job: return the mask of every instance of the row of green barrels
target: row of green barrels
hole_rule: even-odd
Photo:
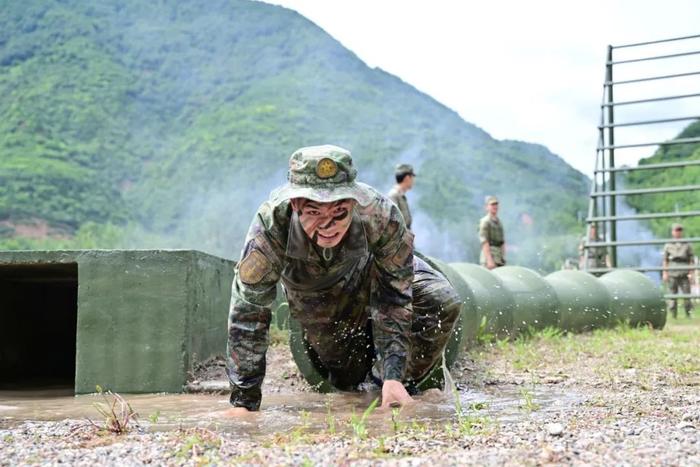
[[[581,332],[623,324],[632,326],[647,325],[660,329],[665,325],[666,311],[664,299],[659,289],[643,274],[628,270],[616,270],[598,278],[582,271],[562,270],[543,277],[530,269],[514,266],[501,267],[490,271],[477,265],[465,263],[446,264],[431,258],[423,258],[445,275],[462,298],[463,305],[461,314],[445,353],[445,362],[449,368],[462,350],[475,344],[479,337],[514,338],[524,333],[552,327],[567,332]],[[308,382],[322,391],[332,390],[310,358],[303,336],[303,331],[289,316],[284,304],[276,312],[277,325],[284,328],[289,321],[291,350],[296,363]]]

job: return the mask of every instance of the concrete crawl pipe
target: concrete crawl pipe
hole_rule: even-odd
[[[649,325],[656,329],[664,328],[666,320],[666,306],[660,290],[643,274],[628,270],[616,270],[598,278],[582,271],[568,270],[557,271],[544,277],[529,269],[516,266],[506,266],[490,271],[478,265],[463,263],[446,264],[438,260],[421,256],[446,277],[462,298],[463,304],[460,318],[456,324],[445,352],[445,364],[450,368],[462,350],[475,345],[480,332],[499,338],[515,338],[524,332],[552,327],[568,332],[581,332],[624,324],[632,326]],[[333,390],[316,361],[311,357],[300,325],[289,317],[290,345],[295,362],[308,382],[322,392],[328,392]],[[442,368],[437,366],[429,377],[418,385],[420,389],[442,386]]]

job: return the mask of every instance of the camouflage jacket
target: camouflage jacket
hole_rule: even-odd
[[[682,240],[671,242],[664,244],[663,255],[664,259],[668,262],[669,266],[676,266],[692,264],[694,256],[694,253],[691,244]],[[688,274],[689,270],[671,270],[667,272],[673,277],[678,276],[684,276]]]
[[[351,337],[356,330],[365,328],[370,317],[374,343],[385,379],[402,380],[405,373],[412,313],[413,250],[413,234],[407,230],[397,206],[376,191],[374,201],[366,207],[358,205],[354,208],[352,224],[344,240],[335,248],[331,259],[326,261],[304,233],[298,218],[287,200],[275,206],[268,201],[260,207],[250,227],[242,254],[242,261],[236,266],[229,317],[228,372],[232,390],[231,404],[257,410],[260,404],[272,304],[276,293],[276,285],[280,280],[286,292],[292,317],[299,321],[305,331],[307,340],[322,358],[328,361],[346,356],[333,354],[333,341],[340,333]]]
[[[481,244],[488,243],[492,258],[496,266],[504,266],[505,262],[503,245],[505,241],[503,226],[498,218],[493,218],[488,214],[480,220],[479,227],[479,240]],[[486,257],[482,250],[480,253],[480,265],[486,266]]]
[[[587,248],[588,252],[588,262],[585,266],[589,268],[603,268],[607,267],[606,258],[608,251],[606,247],[596,246]],[[587,236],[583,236],[578,246],[581,260],[585,259],[586,249],[586,243],[594,243],[603,242],[603,238],[599,237],[589,240]]]
[[[487,214],[487,215],[480,219],[479,228],[479,240],[482,244],[486,242],[493,247],[501,247],[505,241],[504,232],[501,222],[498,218],[494,218]]]
[[[400,211],[403,216],[405,223],[408,229],[411,229],[412,218],[408,204],[405,194],[400,191],[398,187],[395,186],[387,195],[394,203],[398,207]]]

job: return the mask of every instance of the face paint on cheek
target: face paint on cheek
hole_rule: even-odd
[[[304,230],[308,232],[315,230],[320,225],[321,219],[312,217],[307,215],[300,215],[300,221]]]
[[[345,219],[349,216],[349,210],[345,210],[345,211],[338,215],[334,217],[333,218],[334,221],[339,222]]]

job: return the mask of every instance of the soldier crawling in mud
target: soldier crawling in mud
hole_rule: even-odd
[[[367,380],[381,385],[383,407],[411,402],[417,385],[438,364],[462,305],[458,295],[442,275],[413,254],[413,235],[406,227],[401,213],[391,201],[369,186],[355,181],[356,171],[349,152],[336,146],[326,145],[298,149],[290,158],[287,184],[272,192],[269,199],[260,207],[250,227],[233,282],[229,322],[227,370],[232,390],[228,415],[235,416],[259,410],[272,305],[278,281],[283,284],[292,317],[301,324],[308,350],[330,383],[338,389],[353,390]]]

